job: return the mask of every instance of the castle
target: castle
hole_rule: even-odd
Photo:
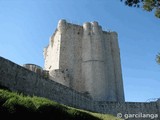
[[[160,99],[156,101],[146,102],[125,102],[122,76],[120,56],[120,52],[118,44],[118,37],[117,33],[113,32],[109,32],[103,31],[100,25],[96,22],[88,23],[90,22],[85,23],[81,26],[69,23],[68,24],[65,20],[61,20],[58,22],[58,26],[55,32],[50,39],[48,46],[44,48],[43,54],[45,59],[44,69],[39,66],[32,64],[25,64],[22,66],[16,64],[11,61],[4,58],[0,57],[0,85],[8,88],[13,91],[17,91],[29,95],[34,95],[44,97],[66,105],[95,112],[111,114],[121,118],[135,120],[151,120],[149,119],[159,120],[160,112]]]
[[[102,30],[101,26],[96,22],[89,23],[89,22],[83,24],[83,27],[78,25],[68,23],[64,20],[60,20],[58,23],[58,27],[53,35],[50,39],[49,44],[44,50],[45,66],[45,70],[49,71],[49,78],[54,80],[79,92],[86,94],[92,98],[96,101],[111,101],[124,102],[124,93],[122,80],[122,76],[120,60],[120,51],[118,45],[118,40],[116,32],[106,32]]]

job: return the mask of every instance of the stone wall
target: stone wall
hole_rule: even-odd
[[[150,119],[156,120],[160,120],[160,113],[159,109],[160,111],[160,106],[158,100],[156,103],[156,101],[154,102],[127,102],[123,103],[111,102],[96,102],[96,106],[95,111],[102,113],[106,113],[111,114],[118,116],[118,115],[121,116],[126,119],[128,118],[135,120],[152,120]],[[146,116],[149,115],[151,116]],[[142,115],[143,113],[143,117]],[[134,116],[135,115],[137,116]]]
[[[160,116],[160,99],[156,102],[150,102],[146,103],[138,102],[137,103],[133,102],[124,102],[120,103],[116,102],[102,102],[94,101],[90,98],[86,96],[85,95],[65,86],[58,83],[52,80],[43,78],[37,74],[29,70],[10,61],[1,57],[0,58],[0,85],[7,87],[13,91],[16,91],[21,92],[28,95],[33,95],[47,98],[51,100],[53,100],[59,103],[82,109],[93,111],[101,113],[106,113],[110,114],[115,115],[119,114],[126,118],[128,114],[156,114]],[[133,120],[143,120],[141,115],[139,119],[130,119]],[[150,116],[155,118],[153,119],[155,120],[159,120],[159,118],[154,117],[156,116]],[[146,118],[145,118],[144,120],[150,120]]]
[[[43,68],[40,67],[40,66],[33,64],[24,64],[23,67],[32,71],[40,75],[44,74],[43,73]]]
[[[54,69],[56,70],[51,70],[50,73],[49,79],[54,80],[54,81],[59,83],[65,86],[69,87],[70,85],[70,81],[68,80],[70,80],[69,76],[68,71],[67,69],[63,70],[59,69]]]
[[[63,70],[68,69],[69,79],[69,86],[75,90],[82,93],[88,93],[94,100],[99,101],[107,101],[124,102],[125,100],[124,95],[122,75],[121,66],[120,56],[120,52],[118,42],[118,36],[116,32],[111,32],[103,31],[102,27],[96,21],[92,22],[87,22],[83,24],[83,26],[78,25],[69,23],[65,20],[60,20],[58,23],[57,28],[55,32],[52,36],[50,40],[49,44],[44,50],[45,66],[45,70],[49,70],[49,74],[55,78],[51,72],[58,69]],[[58,80],[57,82],[61,83],[64,85],[68,86],[68,83]]]
[[[45,79],[41,76],[27,69],[12,62],[1,57],[0,58],[0,84],[3,86],[7,87],[12,90],[15,91],[22,92],[22,93],[30,95],[34,95],[48,98],[49,99],[53,100],[60,103],[75,107],[89,109],[93,109],[93,105],[90,98],[85,97],[83,94],[79,93],[74,90],[67,87],[54,81],[49,79]]]

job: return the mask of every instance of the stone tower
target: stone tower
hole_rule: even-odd
[[[107,101],[124,102],[124,95],[122,75],[121,66],[120,56],[120,52],[118,44],[118,37],[116,32],[107,32],[102,30],[101,26],[99,26],[97,22],[90,22],[92,23],[87,22],[82,25],[84,26],[74,25],[76,24],[67,23],[66,20],[60,20],[58,23],[57,29],[50,39],[49,44],[44,50],[45,66],[44,64],[45,70],[49,70],[50,79],[54,80],[58,82],[75,90],[90,96],[93,100],[98,101]]]

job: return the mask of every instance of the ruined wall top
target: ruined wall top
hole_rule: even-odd
[[[66,19],[62,19],[58,21],[57,30],[61,33],[65,32],[67,29],[67,27],[71,26],[75,26],[83,28],[84,32],[86,33],[91,32],[95,34],[101,32],[112,34],[117,36],[117,33],[113,31],[114,32],[110,32],[104,31],[97,21],[89,22],[84,22],[82,26],[75,24],[70,23],[65,20]]]

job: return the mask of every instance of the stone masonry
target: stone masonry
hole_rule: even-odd
[[[103,31],[100,25],[96,22],[90,22],[92,23],[87,22],[83,24],[83,26],[76,25],[74,24],[68,23],[64,20],[60,20],[58,23],[57,29],[50,39],[49,44],[44,50],[45,65],[44,68],[49,71],[50,79],[56,79],[56,81],[77,91],[86,94],[92,98],[96,101],[107,101],[124,102],[124,95],[122,75],[120,59],[120,52],[118,44],[118,36],[116,32],[109,32]],[[61,74],[62,76],[56,75],[56,71],[63,71],[67,72],[67,77],[64,78],[65,75]]]
[[[44,64],[45,69],[43,69],[39,66],[32,64],[25,64],[22,66],[16,64],[11,61],[4,58],[0,57],[0,85],[8,88],[13,91],[21,92],[27,95],[44,97],[57,102],[63,104],[73,107],[91,111],[95,112],[111,114],[117,116],[130,120],[160,120],[160,98],[156,101],[150,102],[125,102],[124,95],[122,75],[121,66],[120,56],[120,52],[118,44],[118,36],[116,32],[107,32],[102,30],[101,26],[99,26],[97,22],[88,23],[90,22],[85,23],[81,26],[69,23],[64,20],[60,20],[57,28],[54,33],[50,39],[49,44],[44,50],[45,66]]]
[[[116,116],[120,114],[122,114],[123,119],[129,117],[124,114],[137,114],[141,117],[135,119],[135,118],[131,119],[127,118],[130,120],[160,120],[158,116],[160,116],[160,100],[153,102],[122,102],[113,102],[95,101],[89,97],[88,97],[81,93],[76,91],[73,89],[65,86],[61,84],[49,79],[45,79],[41,76],[40,75],[14,63],[8,60],[1,57],[0,58],[0,85],[3,86],[8,87],[10,90],[24,93],[24,94],[33,96],[33,95],[37,96],[44,97],[57,102],[63,104],[73,107],[87,110],[96,112],[103,113],[111,114]],[[146,114],[150,114],[150,116],[146,118],[143,119],[141,116],[142,113],[148,115]]]

